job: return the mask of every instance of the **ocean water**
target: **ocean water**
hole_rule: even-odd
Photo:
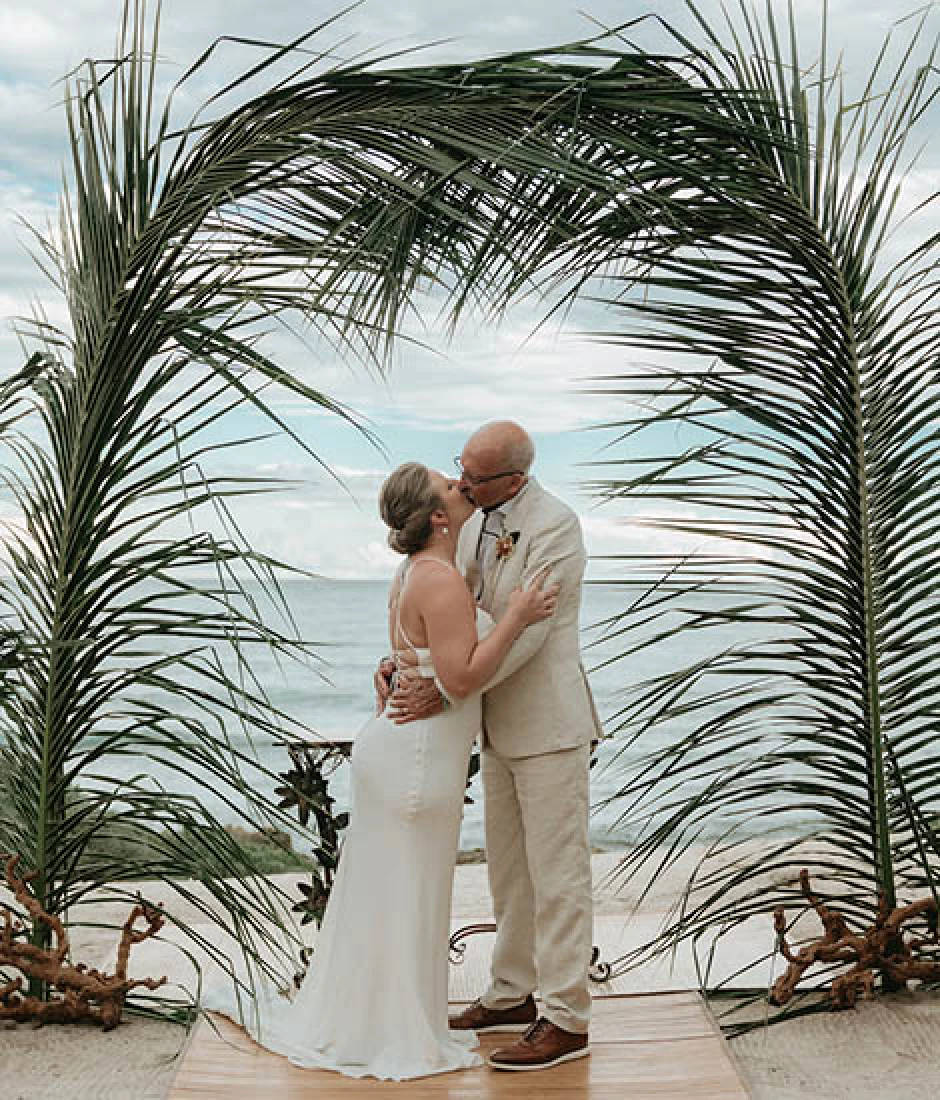
[[[388,651],[386,617],[387,581],[340,581],[291,578],[282,585],[300,636],[313,642],[320,661],[310,668],[295,663],[284,668],[266,649],[252,650],[251,670],[275,706],[300,720],[323,737],[348,738],[370,718],[373,705],[372,677],[378,658]],[[599,640],[601,632],[592,626],[621,612],[629,599],[623,588],[586,584],[582,608],[584,659],[599,712],[607,732],[613,732],[629,686],[663,670],[663,654],[650,651],[611,662],[626,647],[622,639]],[[661,745],[677,732],[653,730],[647,732],[640,747],[624,749],[623,740],[615,736],[601,745],[592,775],[592,843],[599,848],[619,847],[633,839],[635,825],[619,823],[625,801],[606,804],[637,765],[642,753]],[[115,759],[107,765],[116,779],[145,770],[169,787],[193,792],[223,820],[237,822],[237,814],[196,775],[189,781],[165,771],[150,759],[143,768],[135,759]],[[471,849],[483,846],[482,793],[478,777],[469,790],[473,803],[466,806],[461,837],[461,848]],[[271,741],[255,737],[250,748],[264,766],[274,772],[285,770],[290,763],[285,750]],[[340,807],[349,799],[347,770],[340,766],[331,781],[331,789]],[[680,652],[673,653],[680,664],[695,656],[696,641],[683,639]],[[234,745],[247,750],[248,744],[237,729],[227,730]],[[260,788],[270,795],[276,782],[260,779]],[[709,652],[715,645],[714,637],[708,642]]]
[[[273,707],[302,723],[314,736],[348,739],[370,719],[374,706],[372,678],[379,657],[387,652],[387,581],[345,581],[295,577],[281,581],[283,593],[293,618],[297,636],[311,643],[318,659],[307,664],[278,660],[266,646],[250,649],[251,673]],[[780,642],[780,626],[759,625],[747,630],[723,627],[686,633],[659,646],[624,655],[639,639],[634,629],[628,641],[611,631],[610,622],[623,612],[636,593],[615,585],[586,583],[582,604],[582,643],[584,662],[607,738],[599,745],[592,773],[591,841],[597,848],[620,848],[636,840],[642,826],[636,813],[623,819],[629,800],[616,796],[650,751],[673,745],[701,717],[645,730],[637,744],[629,744],[617,726],[632,689],[650,676],[660,675],[729,646],[745,645],[769,636]],[[123,780],[134,779],[156,788],[193,797],[225,823],[245,824],[231,793],[221,794],[210,776],[193,771],[183,774],[160,761],[157,750],[146,757],[121,753],[100,758],[92,785],[117,790]],[[291,761],[282,742],[256,735],[249,740],[236,720],[225,721],[225,735],[234,748],[256,759],[263,769],[251,773],[252,786],[270,798]],[[465,807],[460,846],[466,851],[483,847],[482,792],[478,776],[468,791],[473,802]],[[348,805],[348,768],[339,766],[329,784],[340,810]],[[788,824],[794,832],[804,832],[814,824],[812,817],[796,814]],[[297,831],[294,838],[302,850],[309,848],[310,838]],[[719,835],[726,825],[717,819],[711,833]],[[291,634],[290,628],[271,619],[272,624]],[[173,703],[186,711],[185,696]],[[147,692],[137,687],[135,697],[146,698]],[[734,754],[727,755],[727,765],[737,764]],[[608,621],[607,635],[597,624]]]

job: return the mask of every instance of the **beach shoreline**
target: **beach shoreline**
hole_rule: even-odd
[[[921,993],[902,993],[863,1003],[849,1012],[816,1014],[751,1032],[730,1041],[730,1051],[754,1100],[882,1100],[888,1081],[892,1092],[909,1100],[928,1100],[940,1093],[940,1064],[934,1053],[940,1044],[940,998]],[[10,1100],[101,1100],[166,1100],[188,1040],[183,1026],[128,1014],[121,1026],[109,1034],[87,1024],[62,1026],[0,1025],[0,1060]],[[610,879],[621,853],[603,852],[593,855],[596,921],[595,939],[608,961],[651,936],[682,893],[683,867],[673,868],[661,877],[637,910],[637,888],[617,889]],[[492,917],[484,862],[462,862],[456,869],[453,905],[453,927]],[[671,966],[662,959],[616,979],[616,992],[641,992],[696,987],[694,962],[680,952]],[[145,942],[131,954],[131,976],[167,976],[189,989],[193,980],[169,938],[160,943]],[[73,933],[74,959],[111,969],[116,935],[100,929],[78,928]],[[484,974],[489,948],[481,935],[465,968],[453,967],[452,999],[467,999],[475,994]],[[736,943],[727,945],[721,965],[731,967],[773,941],[769,918],[742,929]],[[103,900],[87,916],[116,920],[127,904]],[[302,875],[291,873],[271,877],[283,887],[291,887]],[[182,920],[195,920],[196,909],[177,913]],[[714,1004],[716,1015],[725,1006]],[[752,974],[746,984],[757,984]]]

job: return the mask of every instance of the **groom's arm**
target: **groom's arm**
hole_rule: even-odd
[[[526,561],[526,574],[530,580],[546,568],[550,570],[543,584],[560,584],[559,604],[578,590],[582,582],[585,565],[585,554],[578,518],[570,512],[566,518],[554,526],[536,534],[531,540]],[[493,677],[484,687],[484,692],[506,680],[527,663],[540,651],[555,624],[555,615],[537,623],[528,626],[512,646]]]
[[[381,714],[384,710],[392,690],[392,682],[396,667],[394,659],[390,656],[385,656],[380,659],[373,676],[373,683],[376,697],[375,710],[376,715]]]

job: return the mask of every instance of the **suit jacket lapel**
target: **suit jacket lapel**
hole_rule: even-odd
[[[458,568],[465,578],[475,598],[479,587],[479,572],[476,560],[476,550],[481,536],[484,519],[482,511],[478,509],[468,519],[462,527],[459,537],[457,551],[457,564]]]
[[[457,566],[465,577],[476,599],[479,589],[479,574],[476,556],[485,520],[482,510],[478,509],[464,524],[459,537],[457,552]],[[532,514],[538,507],[544,492],[536,479],[531,477],[526,491],[506,518],[504,525],[506,532],[520,531],[520,540],[525,536],[526,525]],[[512,559],[512,555],[499,561],[494,557],[484,580],[484,591],[487,597],[491,601],[497,584],[504,568]]]
[[[532,477],[524,494],[505,519],[504,526],[505,533],[520,532],[520,537],[516,545],[525,537],[527,526],[538,507],[543,491],[536,480]],[[485,578],[485,589],[491,603],[496,589],[506,567],[513,564],[513,554],[501,559],[494,558]]]

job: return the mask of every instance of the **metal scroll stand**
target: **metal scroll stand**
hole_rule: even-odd
[[[454,932],[450,938],[448,948],[449,959],[452,965],[459,965],[463,963],[466,950],[466,942],[469,937],[476,934],[496,932],[496,924],[491,922],[468,924]],[[608,981],[611,976],[612,968],[611,964],[602,960],[600,949],[596,944],[592,949],[592,953],[588,973],[590,980],[596,983],[602,983]]]

